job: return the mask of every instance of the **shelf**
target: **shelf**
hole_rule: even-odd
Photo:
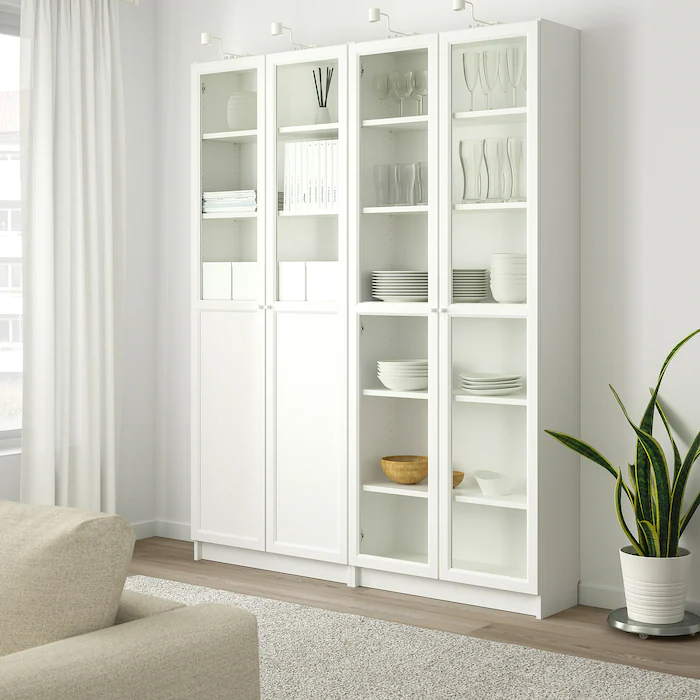
[[[431,312],[428,302],[406,302],[390,303],[379,301],[374,302],[361,302],[356,305],[357,312],[362,314],[385,315],[407,315],[411,316],[422,315],[427,315]]]
[[[231,143],[251,143],[256,141],[258,133],[257,129],[252,130],[248,130],[221,132],[203,134],[202,139],[204,141],[215,141]]]
[[[296,140],[297,137],[304,137],[325,139],[328,138],[337,138],[339,125],[336,123],[318,124],[283,127],[278,128],[279,140],[285,141],[290,140]]]
[[[494,303],[454,303],[449,305],[448,310],[449,314],[455,317],[496,318],[527,318],[528,314],[528,309],[527,304],[509,304],[492,302]]]
[[[259,212],[255,211],[246,211],[242,212],[231,212],[209,213],[202,213],[202,219],[238,219],[257,218]]]
[[[361,551],[359,556],[364,556],[371,557],[375,559],[387,559],[399,561],[410,562],[414,564],[424,565],[427,566],[428,562],[428,558],[427,554],[398,550],[387,550],[381,553],[372,553]]]
[[[492,497],[485,496],[477,486],[466,487],[460,486],[453,490],[453,499],[455,502],[486,506],[523,510],[527,510],[527,499],[526,494],[520,493],[510,494],[506,496]]]
[[[455,570],[478,573],[514,579],[526,580],[526,571],[525,567],[519,567],[483,562],[477,562],[457,559],[453,558],[451,564],[451,569]]]
[[[527,118],[527,107],[517,107],[515,108],[510,108],[490,110],[482,110],[453,113],[453,120],[458,121],[463,121],[468,124],[501,123],[524,123]]]
[[[475,211],[493,212],[498,211],[519,211],[527,209],[527,202],[478,202],[476,203],[465,203],[453,205],[453,210],[458,212]]]
[[[379,481],[367,483],[362,486],[363,491],[393,495],[398,495],[410,497],[424,498],[428,498],[428,483],[421,483],[413,485],[404,485],[393,482],[387,479]]]
[[[527,398],[525,392],[519,391],[509,395],[497,396],[483,396],[466,394],[455,390],[454,395],[455,402],[488,404],[522,406],[527,406]]]
[[[394,391],[386,389],[365,389],[362,393],[367,396],[394,398],[427,400],[429,398],[427,390],[417,391]]]
[[[424,205],[399,206],[379,207],[365,207],[361,210],[363,214],[403,214],[426,213],[428,212],[428,204]]]
[[[428,126],[428,115],[413,116],[399,117],[378,119],[362,120],[362,128],[376,128],[388,130],[398,130],[411,131],[426,130]]]
[[[330,216],[337,216],[338,212],[334,210],[282,210],[277,212],[279,217],[307,217]]]

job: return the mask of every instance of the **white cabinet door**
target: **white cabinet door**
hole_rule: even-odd
[[[199,458],[199,470],[195,469],[194,493],[199,492],[199,498],[193,501],[200,511],[193,513],[193,540],[264,550],[265,427],[264,312],[259,310],[241,311],[217,311],[200,311],[199,376],[199,397],[193,397],[196,407],[198,402],[199,454],[193,453],[195,461]]]
[[[346,562],[345,503],[346,493],[345,478],[345,381],[342,315],[336,312],[276,311],[268,312],[269,334],[268,356],[272,372],[268,394],[267,551],[334,562]]]

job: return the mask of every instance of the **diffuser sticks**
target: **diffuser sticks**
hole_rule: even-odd
[[[318,71],[318,80],[317,78],[315,69],[312,71],[316,92],[318,104],[319,108],[327,108],[328,97],[334,71],[334,68],[326,68],[325,91],[324,90],[324,85],[322,79],[322,70],[319,66]]]

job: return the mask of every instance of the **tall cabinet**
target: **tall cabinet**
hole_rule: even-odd
[[[547,426],[576,434],[579,418],[578,318],[579,140],[579,36],[577,30],[540,21],[315,49],[196,66],[194,70],[193,225],[193,537],[203,558],[543,616],[576,604],[579,558],[577,459],[560,451],[542,432]],[[336,204],[320,208],[288,206],[290,164],[297,141],[338,141]],[[253,301],[204,299],[202,273],[207,262],[255,262],[257,296]],[[480,303],[465,298],[456,270],[490,270],[495,256],[516,261],[516,286],[526,290],[526,299],[510,300],[488,290]],[[421,193],[408,202],[384,201],[376,188],[377,166],[419,164]],[[377,361],[428,360],[428,387],[418,391],[390,391],[377,378]],[[373,272],[419,271],[428,275],[427,295],[403,301],[377,299]],[[305,268],[308,293],[313,266],[331,263],[338,291],[334,300],[289,299],[289,275]],[[201,211],[204,192],[257,188],[257,211],[223,219]],[[390,482],[379,464],[382,456],[403,454],[428,456],[428,478],[415,486]],[[255,92],[257,124],[237,132],[226,131],[226,103],[232,93]],[[522,386],[512,393],[465,391],[461,376],[495,373],[522,377]],[[402,102],[385,93],[385,75],[419,73],[428,86]],[[510,485],[507,495],[485,495],[474,478],[478,470],[498,471]],[[333,70],[327,114],[318,111],[312,71],[324,79]],[[465,192],[468,147],[489,155],[479,162],[476,187]],[[499,188],[480,192],[496,166]],[[522,65],[516,87],[505,78],[509,59],[514,73]],[[453,471],[465,472],[464,481],[453,489]]]

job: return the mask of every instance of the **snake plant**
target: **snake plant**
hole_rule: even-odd
[[[564,445],[604,468],[616,479],[615,502],[618,519],[623,530],[638,555],[650,557],[678,557],[679,540],[700,505],[700,493],[683,515],[682,506],[687,482],[693,465],[700,455],[700,433],[695,437],[686,456],[682,459],[666,416],[658,400],[659,391],[665,373],[672,359],[689,340],[700,333],[698,329],[678,343],[669,354],[661,369],[655,389],[651,390],[651,397],[639,426],[634,424],[614,388],[610,387],[625,417],[636,434],[637,438],[635,463],[628,466],[628,484],[621,469],[616,468],[599,452],[589,445],[574,437],[549,430],[545,431]],[[659,415],[670,440],[673,451],[673,476],[670,475],[666,456],[658,441],[652,436],[655,411]],[[636,537],[627,525],[622,508],[623,494],[632,506],[636,522]]]

